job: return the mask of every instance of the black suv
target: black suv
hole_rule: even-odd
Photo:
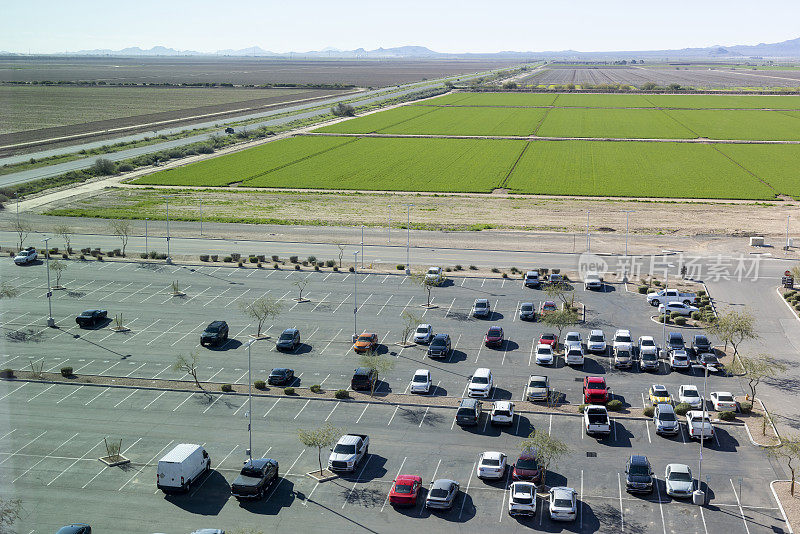
[[[210,345],[218,345],[228,339],[229,327],[225,321],[214,321],[208,325],[201,335],[200,346]]]
[[[670,352],[678,350],[685,350],[685,342],[683,337],[680,332],[670,332],[668,338],[668,348]]]
[[[646,456],[642,455],[631,455],[628,461],[625,469],[626,477],[626,490],[630,493],[652,493],[654,482],[652,468]]]
[[[105,310],[93,309],[95,310],[86,310],[76,317],[76,322],[79,326],[81,328],[95,327],[107,320],[107,311]]]
[[[451,340],[449,334],[436,334],[430,343],[427,352],[427,356],[434,358],[445,358],[450,354],[451,348]]]
[[[364,367],[355,368],[351,382],[351,389],[356,390],[371,390],[373,386],[378,380],[378,374],[376,370]]]
[[[231,485],[231,494],[238,500],[263,498],[267,489],[278,479],[278,464],[277,460],[267,458],[247,460],[240,473]]]
[[[456,423],[460,426],[473,426],[478,424],[480,420],[482,411],[482,404],[479,400],[471,398],[466,398],[461,401],[456,414]]]
[[[277,350],[294,351],[300,344],[300,336],[299,329],[295,328],[289,328],[283,331],[276,344]]]
[[[285,386],[289,386],[293,382],[295,378],[293,369],[283,368],[274,368],[271,372],[268,378],[268,382],[270,385]]]
[[[710,341],[708,340],[707,336],[700,334],[694,336],[692,344],[692,349],[695,354],[698,355],[702,353],[713,352]]]

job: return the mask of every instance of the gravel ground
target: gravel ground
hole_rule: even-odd
[[[800,528],[800,484],[795,483],[795,496],[790,496],[790,482],[778,482],[774,484],[775,491],[788,518],[789,523],[794,530]]]

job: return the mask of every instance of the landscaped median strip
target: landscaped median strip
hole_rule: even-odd
[[[53,384],[160,391],[186,392],[213,395],[223,395],[244,397],[248,396],[248,384],[229,384],[233,391],[223,392],[219,389],[224,383],[201,382],[205,389],[199,390],[193,381],[122,377],[102,375],[77,375],[69,379],[64,379],[60,373],[43,373],[35,375],[32,371],[14,370],[14,378],[2,378],[1,380],[13,382]],[[253,397],[274,398],[293,398],[299,400],[313,400],[367,404],[379,402],[388,405],[456,409],[461,401],[461,397],[445,396],[425,396],[400,393],[376,392],[373,397],[366,393],[348,391],[349,399],[339,399],[335,397],[336,390],[322,390],[317,394],[312,394],[308,388],[293,387],[295,394],[288,395],[279,387],[275,393],[254,389],[252,393]],[[583,417],[577,410],[578,406],[573,404],[564,404],[554,407],[530,404],[530,408],[522,406],[522,402],[516,401],[515,411],[518,413]],[[648,421],[652,418],[634,414],[624,410],[611,413],[614,419],[637,420]],[[714,421],[714,424],[738,426],[744,426],[742,421]]]

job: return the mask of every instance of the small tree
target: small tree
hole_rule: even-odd
[[[560,300],[566,308],[567,307],[571,306],[574,299],[574,291],[572,294],[572,298],[568,298],[568,296],[572,290],[572,286],[567,283],[562,281],[563,282],[557,282],[549,283],[544,286],[544,291],[548,296],[550,300]]]
[[[344,244],[337,244],[338,251],[339,267],[340,269],[344,266],[342,265],[344,252],[345,249]]]
[[[94,175],[101,176],[114,174],[116,171],[116,164],[112,161],[108,159],[104,158],[98,158],[94,163],[91,168]]]
[[[19,293],[18,289],[6,282],[0,282],[0,299],[5,298],[12,298],[18,295]]]
[[[298,301],[303,301],[303,295],[302,297],[303,292],[308,284],[308,280],[306,277],[305,279],[301,279],[294,281],[293,285],[297,287],[299,291]]]
[[[68,254],[71,250],[71,238],[73,233],[72,228],[63,224],[59,224],[54,229],[54,233],[62,237],[64,241],[65,245],[65,249]]]
[[[105,446],[107,450],[107,458],[113,462],[119,461],[122,441],[122,439],[119,440],[119,442],[113,441],[109,443],[106,437],[104,440]]]
[[[8,532],[9,533],[14,531],[13,528],[14,523],[21,518],[22,506],[22,501],[19,499],[13,499],[0,497],[0,532],[4,533]]]
[[[112,220],[109,224],[113,234],[120,238],[122,243],[122,256],[124,257],[128,240],[133,229],[133,226],[129,220]]]
[[[271,318],[273,319],[281,313],[283,306],[279,301],[269,296],[261,297],[249,302],[244,302],[240,303],[240,309],[246,315],[257,322],[257,338],[261,338],[263,326],[266,320]]]
[[[708,328],[709,332],[715,335],[721,340],[725,342],[725,348],[730,343],[734,350],[733,356],[735,360],[738,353],[738,349],[742,342],[749,340],[754,340],[758,338],[758,334],[755,327],[755,316],[747,310],[729,310],[719,315],[717,319]]]
[[[561,338],[563,330],[567,327],[578,322],[578,316],[577,312],[567,308],[548,313],[543,316],[541,320],[542,323],[558,330],[558,337]]]
[[[542,468],[542,484],[546,485],[546,475],[548,470],[556,465],[561,458],[571,452],[571,450],[568,444],[552,436],[543,430],[534,430],[529,436],[521,442],[520,447],[523,452],[527,452],[534,453],[539,464]]]
[[[415,273],[411,275],[411,280],[426,291],[427,299],[426,307],[431,307],[431,294],[433,288],[439,285],[435,280],[428,278],[424,272],[422,273]]]
[[[421,321],[421,317],[407,310],[404,310],[401,315],[404,321],[403,329],[401,335],[400,343],[407,343],[411,333]]]
[[[355,108],[351,105],[339,102],[331,108],[331,113],[338,117],[350,117],[355,116]]]
[[[761,355],[757,357],[748,357],[740,355],[734,363],[733,369],[734,373],[741,374],[748,383],[750,390],[750,398],[754,401],[756,397],[756,390],[759,384],[765,379],[774,377],[783,373],[787,370],[787,366],[771,357],[766,355]]]
[[[361,355],[360,360],[360,366],[372,370],[376,371],[379,377],[384,374],[393,369],[396,361],[374,351],[370,351]],[[377,385],[377,380],[371,384],[370,395],[373,396]]]
[[[330,422],[326,422],[323,426],[313,430],[298,429],[298,439],[303,445],[309,448],[317,447],[318,451],[319,472],[321,476],[323,471],[321,456],[323,448],[328,448],[337,442],[340,437],[344,434],[344,430],[333,426]]]
[[[194,380],[197,387],[204,392],[205,392],[197,377],[199,357],[199,351],[192,351],[188,357],[182,354],[179,354],[172,368],[176,371],[182,371],[190,375]]]
[[[56,278],[56,282],[53,288],[61,288],[60,281],[63,271],[67,269],[67,264],[63,261],[59,261],[58,259],[54,259],[49,262],[49,267],[50,271],[54,274]]]
[[[17,219],[15,219],[13,224],[13,228],[18,237],[18,250],[22,250],[24,242],[28,235],[32,230],[31,226],[25,221]]]
[[[794,497],[795,484],[796,478],[796,466],[793,462],[800,460],[800,435],[796,434],[788,437],[780,437],[780,446],[766,449],[767,454],[774,459],[781,461],[785,461],[791,474],[790,491],[790,495]]]

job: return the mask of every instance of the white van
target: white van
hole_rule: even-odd
[[[179,444],[158,461],[157,472],[157,487],[165,493],[181,491],[188,492],[192,484],[204,473],[210,471],[210,458],[207,452],[201,445],[191,444]]]

